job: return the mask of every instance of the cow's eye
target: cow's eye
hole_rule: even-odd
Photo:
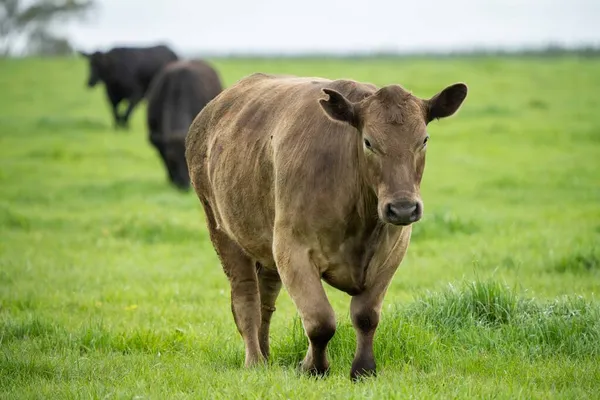
[[[426,145],[429,139],[429,136],[426,136],[424,140],[423,145],[424,146]]]
[[[369,140],[365,138],[364,140],[364,144],[367,149],[372,150],[371,144]]]

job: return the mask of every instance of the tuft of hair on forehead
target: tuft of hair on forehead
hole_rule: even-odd
[[[408,91],[399,85],[396,84],[383,87],[367,99],[367,107],[368,113],[373,114],[377,120],[386,123],[401,125],[407,122],[408,117],[412,115],[422,116],[422,109],[419,103],[419,99],[415,97]]]

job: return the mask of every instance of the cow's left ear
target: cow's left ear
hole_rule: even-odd
[[[358,129],[359,123],[358,110],[356,104],[351,102],[338,92],[332,89],[325,88],[321,90],[328,96],[328,99],[320,99],[319,102],[324,111],[330,118],[334,120],[348,123]]]
[[[454,114],[460,107],[467,95],[468,87],[463,83],[456,83],[446,88],[425,102],[427,107],[427,113],[426,122],[428,123],[435,119],[445,118]]]
[[[77,53],[86,58],[89,58],[90,56],[90,54],[83,51],[77,51]]]

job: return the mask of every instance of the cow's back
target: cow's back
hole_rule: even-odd
[[[171,49],[164,45],[159,45],[150,47],[116,47],[107,52],[107,56],[110,60],[110,63],[114,80],[124,87],[132,87],[139,84],[145,94],[146,93],[154,77],[169,63],[178,60],[178,57]]]
[[[164,140],[177,139],[177,137],[185,137],[192,121],[204,106],[221,92],[222,88],[218,74],[211,66],[199,60],[171,62],[156,76],[149,90],[147,115],[150,134],[157,140]]]
[[[223,92],[200,113],[190,128],[186,145],[186,153],[191,179],[203,202],[211,208],[218,226],[239,243],[244,250],[264,265],[273,265],[272,251],[273,231],[276,218],[285,218],[295,206],[297,215],[319,212],[319,202],[304,200],[308,198],[328,197],[329,202],[337,202],[335,191],[344,191],[346,186],[352,190],[354,176],[347,177],[354,155],[348,151],[357,136],[351,127],[331,121],[323,112],[317,100],[324,97],[322,89],[328,87],[339,91],[352,101],[359,101],[376,90],[375,86],[349,81],[332,81],[320,78],[302,78],[255,74],[243,79]],[[338,213],[348,212],[344,208],[350,207],[353,199],[346,194]],[[305,219],[303,223],[313,223]]]

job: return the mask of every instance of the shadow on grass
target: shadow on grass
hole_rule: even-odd
[[[92,201],[99,200],[108,203],[112,200],[118,200],[131,197],[142,198],[164,193],[171,188],[167,186],[166,181],[158,180],[120,179],[120,180],[101,182],[82,183],[70,185],[64,189],[65,192],[70,193],[76,196],[81,200],[88,200]],[[177,193],[174,189],[172,193]]]
[[[185,243],[197,243],[208,238],[205,230],[199,229],[195,226],[189,227],[163,216],[152,219],[145,215],[132,215],[122,218],[112,218],[106,221],[94,221],[82,222],[65,217],[31,216],[0,206],[0,228],[4,229],[28,232],[43,231],[49,231],[53,232],[71,230],[77,226],[89,233],[94,231],[97,236],[108,236],[148,244],[169,242],[178,244]]]
[[[102,121],[97,119],[82,117],[77,118],[73,117],[44,116],[39,118],[38,118],[35,124],[37,128],[54,131],[60,131],[64,130],[73,131],[105,131],[113,129],[106,121]]]
[[[553,270],[559,273],[588,274],[587,273],[600,271],[600,251],[593,249],[588,251],[576,252],[561,259],[553,265]]]
[[[0,355],[0,376],[8,382],[20,380],[24,380],[29,381],[37,379],[35,378],[51,379],[57,375],[56,368],[50,361],[36,358],[31,358],[27,360],[19,360],[11,359],[6,355]]]
[[[145,162],[146,158],[132,151],[118,148],[114,148],[109,151],[104,151],[97,149],[76,149],[60,147],[49,147],[33,150],[25,154],[24,156],[33,160],[48,163],[54,163],[63,167],[69,168],[65,163],[74,162],[86,162],[93,158],[95,163],[103,163],[107,165],[117,160],[121,160],[126,159],[137,162]],[[78,168],[77,164],[69,167],[72,168]]]
[[[462,113],[463,116],[467,116],[471,118],[484,118],[488,117],[501,118],[506,118],[518,116],[521,112],[519,110],[508,108],[510,107],[495,105],[486,105],[484,106],[474,106],[466,108]]]
[[[139,242],[147,244],[152,244],[162,242],[187,243],[197,243],[206,238],[201,235],[206,235],[205,230],[200,230],[196,228],[190,228],[166,219],[159,219],[151,221],[146,219],[130,217],[117,222],[109,228],[109,234],[115,237]]]
[[[43,229],[59,230],[68,227],[71,222],[63,218],[43,217],[44,218],[36,217],[32,217],[17,211],[12,210],[7,207],[0,207],[0,228],[10,230],[31,231]]]

